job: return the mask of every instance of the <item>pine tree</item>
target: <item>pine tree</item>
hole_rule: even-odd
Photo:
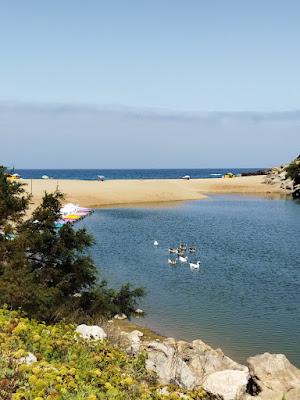
[[[7,177],[7,171],[5,167],[0,166],[0,227],[2,227],[7,223],[19,221],[22,216],[24,216],[29,204],[30,197],[25,191],[24,186],[20,183],[16,181],[9,181]]]
[[[108,288],[105,281],[99,281],[97,269],[95,263],[86,253],[87,248],[93,245],[94,241],[91,235],[84,229],[76,229],[71,225],[67,224],[58,230],[54,224],[60,217],[60,211],[63,195],[59,192],[44,195],[41,205],[36,208],[30,217],[24,218],[28,210],[30,198],[26,193],[22,184],[8,181],[3,168],[0,172],[0,222],[5,231],[0,238],[0,306],[5,304],[14,309],[21,307],[28,315],[42,320],[51,321],[63,318],[95,317],[99,315],[105,315],[110,316],[119,312],[124,312],[128,315],[133,313],[137,303],[137,299],[143,296],[144,292],[142,288],[133,289],[127,284],[122,286],[119,291]]]

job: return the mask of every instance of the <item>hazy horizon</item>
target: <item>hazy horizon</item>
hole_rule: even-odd
[[[73,169],[127,169],[184,168],[269,167],[286,163],[298,155],[300,147],[300,111],[268,113],[248,112],[224,112],[188,113],[138,108],[102,107],[82,105],[62,104],[2,103],[0,105],[0,131],[6,133],[1,138],[2,149],[1,156],[1,163],[10,166],[14,165],[18,168]]]
[[[267,0],[211,2],[169,0],[146,2],[133,0],[129,4],[119,0],[107,2],[92,0],[87,3],[64,1],[38,2],[31,0],[24,2],[12,0],[2,5],[0,19],[1,56],[0,77],[0,163],[25,168],[197,168],[274,166],[290,161],[300,153],[300,83],[299,76],[300,2],[293,0],[284,2]]]

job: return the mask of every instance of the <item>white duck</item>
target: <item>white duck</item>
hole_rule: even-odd
[[[153,244],[155,245],[153,246],[158,246],[159,244],[157,240],[155,240]]]
[[[180,262],[185,263],[187,262],[188,258],[187,256],[179,256],[178,258]]]
[[[199,269],[201,263],[199,262],[201,261],[196,261],[198,262],[190,262],[189,264],[191,268],[192,269]]]

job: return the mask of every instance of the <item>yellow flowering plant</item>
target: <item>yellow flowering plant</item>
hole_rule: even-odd
[[[183,394],[186,399],[195,400],[208,398],[202,390],[196,391],[186,391],[177,387],[168,387],[168,395],[162,394],[159,389],[161,388],[153,379],[145,369],[145,356],[131,357],[107,341],[85,341],[75,334],[75,325],[61,323],[54,325],[48,325],[27,318],[19,312],[0,309],[0,400],[132,400],[173,400],[180,399]],[[30,353],[36,357],[29,362],[26,361]]]

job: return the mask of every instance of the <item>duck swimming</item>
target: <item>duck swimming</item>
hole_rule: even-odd
[[[195,253],[196,251],[196,247],[194,246],[190,246],[189,249],[190,254],[191,253]]]
[[[181,254],[178,258],[180,262],[185,263],[187,262],[188,258],[187,256],[181,256]]]
[[[178,249],[184,251],[188,250],[187,249],[187,245],[186,245],[182,243],[180,244]]]
[[[201,261],[196,261],[198,262],[190,262],[189,264],[191,268],[192,269],[199,269],[201,263],[199,262]]]

